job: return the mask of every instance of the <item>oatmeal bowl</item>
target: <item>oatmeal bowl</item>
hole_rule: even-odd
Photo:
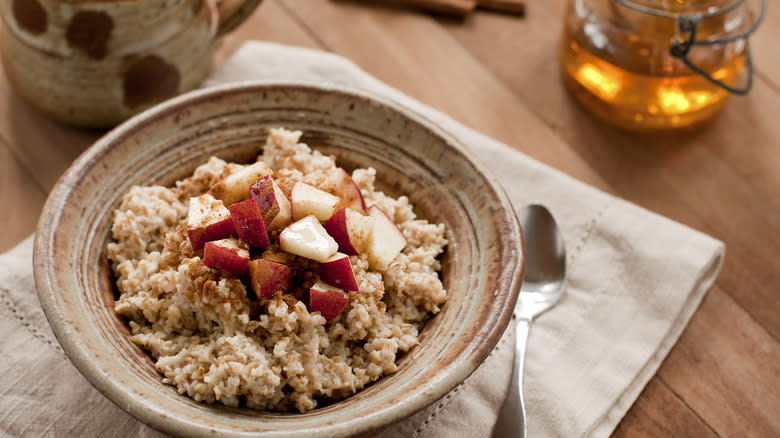
[[[437,401],[469,376],[491,352],[509,322],[523,271],[522,236],[509,201],[501,188],[464,146],[429,121],[393,102],[341,87],[295,83],[243,83],[194,92],[155,107],[114,129],[81,155],[56,185],[44,208],[36,234],[34,268],[39,297],[51,327],[70,359],[93,385],[122,409],[154,428],[175,435],[353,436],[371,434]]]

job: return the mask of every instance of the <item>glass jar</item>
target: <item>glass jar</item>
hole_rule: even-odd
[[[642,131],[665,130],[701,124],[713,118],[723,107],[730,93],[746,94],[752,83],[752,65],[746,37],[757,28],[765,8],[764,0],[760,0],[760,6],[756,15],[746,0],[570,0],[565,17],[560,56],[565,82],[579,101],[597,116],[619,127]]]

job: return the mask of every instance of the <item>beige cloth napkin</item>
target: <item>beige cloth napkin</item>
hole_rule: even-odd
[[[251,79],[278,79],[336,83],[369,91],[405,104],[451,132],[488,164],[516,206],[538,201],[549,206],[563,228],[568,252],[568,289],[559,305],[538,319],[531,329],[526,361],[525,382],[529,437],[606,437],[612,432],[673,345],[719,271],[725,249],[721,243],[705,235],[629,203],[600,192],[472,130],[376,80],[342,57],[322,52],[258,42],[246,43],[206,85]],[[0,257],[0,373],[0,436],[158,436],[156,432],[134,420],[92,388],[68,361],[53,336],[38,305],[32,277],[32,238]],[[435,404],[379,434],[383,437],[490,437],[511,376],[514,334],[510,329],[493,353],[471,377]]]

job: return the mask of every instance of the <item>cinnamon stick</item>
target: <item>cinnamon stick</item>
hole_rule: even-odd
[[[525,0],[477,0],[478,6],[483,9],[487,9],[491,10],[519,15],[525,15]]]
[[[362,2],[369,2],[416,7],[427,11],[463,17],[473,12],[477,5],[477,0],[362,0]]]

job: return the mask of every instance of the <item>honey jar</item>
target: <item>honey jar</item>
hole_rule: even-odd
[[[570,0],[566,11],[560,54],[564,80],[576,99],[597,116],[614,125],[636,131],[660,131],[699,125],[711,120],[721,110],[730,94],[747,94],[752,84],[752,62],[747,38],[758,26],[765,11],[765,0],[759,0],[757,6],[746,0]]]

